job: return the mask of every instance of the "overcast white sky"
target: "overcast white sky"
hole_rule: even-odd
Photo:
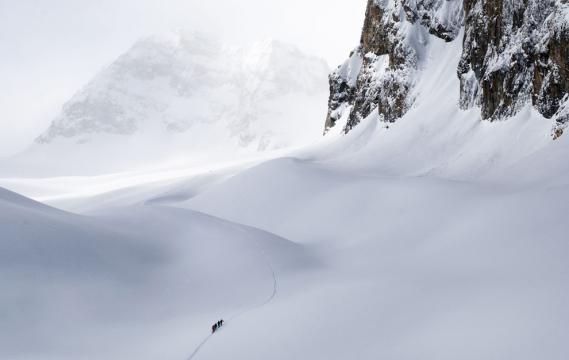
[[[293,0],[281,1],[259,0],[11,0],[0,0],[0,156],[8,155],[24,148],[41,132],[45,129],[64,103],[100,70],[129,48],[137,39],[153,34],[181,28],[211,33],[230,43],[243,43],[272,38],[294,43],[306,52],[323,57],[332,67],[340,63],[358,43],[361,26],[363,22],[366,0]]]

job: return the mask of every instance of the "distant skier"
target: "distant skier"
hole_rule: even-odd
[[[224,320],[222,319],[220,320],[219,320],[218,324],[218,328],[222,327],[224,323]]]

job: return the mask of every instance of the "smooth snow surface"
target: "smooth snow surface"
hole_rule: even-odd
[[[481,122],[476,111],[463,112],[458,109],[456,66],[460,53],[460,41],[453,42],[450,51],[443,41],[432,40],[416,90],[415,106],[402,120],[388,126],[371,115],[345,137],[332,132],[320,143],[270,160],[238,163],[221,168],[128,173],[91,178],[1,179],[0,185],[83,215],[59,211],[0,189],[0,359],[149,359],[279,359],[522,360],[565,360],[569,354],[566,336],[569,331],[569,245],[566,226],[569,194],[569,136],[551,141],[551,123],[529,108],[507,121],[492,123]],[[210,326],[222,317],[228,324],[211,337]]]
[[[4,359],[119,358],[184,358],[203,333],[207,334],[210,320],[222,316],[232,317],[253,310],[274,295],[275,285],[272,271],[278,272],[280,288],[287,289],[294,274],[310,267],[315,263],[306,249],[274,235],[187,210],[155,207],[136,207],[87,218],[63,212],[35,203],[2,190],[0,204],[0,226],[2,233],[0,272],[0,307],[4,309],[0,329],[0,357]],[[283,297],[291,296],[295,292],[288,289]]]

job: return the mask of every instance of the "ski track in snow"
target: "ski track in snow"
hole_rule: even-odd
[[[201,348],[205,345],[212,336],[214,334],[209,334],[196,348],[193,353],[192,353],[188,359],[189,360],[193,359],[197,354]]]
[[[244,315],[250,312],[265,306],[272,302],[275,298],[277,294],[278,290],[278,283],[277,279],[276,272],[265,251],[261,249],[257,241],[255,241],[256,245],[259,249],[265,259],[267,265],[271,271],[272,276],[273,280],[273,289],[272,293],[266,300],[259,304],[246,309],[239,313],[230,317],[226,323],[221,329],[222,329],[235,320]],[[190,356],[186,360],[193,360],[205,344],[215,335],[211,333],[204,338],[202,342],[198,345]]]

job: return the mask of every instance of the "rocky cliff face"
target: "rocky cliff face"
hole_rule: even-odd
[[[414,83],[416,71],[424,56],[424,51],[429,41],[430,34],[452,42],[458,35],[463,23],[462,1],[456,0],[368,0],[365,20],[360,44],[352,53],[349,60],[330,75],[330,90],[329,111],[326,123],[327,130],[334,126],[343,115],[348,117],[344,130],[348,132],[373,111],[378,111],[382,119],[387,122],[392,122],[402,117],[413,103],[413,99],[410,95]]]
[[[480,106],[483,119],[495,120],[513,115],[526,103],[531,102],[542,115],[547,118],[557,117],[560,124],[566,123],[566,116],[558,116],[569,90],[569,34],[567,24],[567,6],[562,1],[550,0],[522,0],[518,1],[496,0],[464,0],[466,19],[463,53],[458,69],[458,73],[461,80],[461,96],[460,107],[465,108]]]
[[[392,122],[402,117],[414,102],[412,91],[425,50],[432,38],[437,37],[448,42],[454,41],[464,28],[463,51],[457,72],[460,79],[460,108],[465,109],[477,106],[481,108],[481,117],[486,120],[495,120],[513,115],[530,101],[543,116],[556,119],[555,136],[559,136],[568,122],[569,112],[566,102],[569,91],[569,9],[568,0],[369,0],[360,45],[352,53],[349,60],[330,75],[330,98],[326,129],[330,129],[341,119],[345,120],[344,130],[348,132],[364,118],[376,110],[383,121]]]

